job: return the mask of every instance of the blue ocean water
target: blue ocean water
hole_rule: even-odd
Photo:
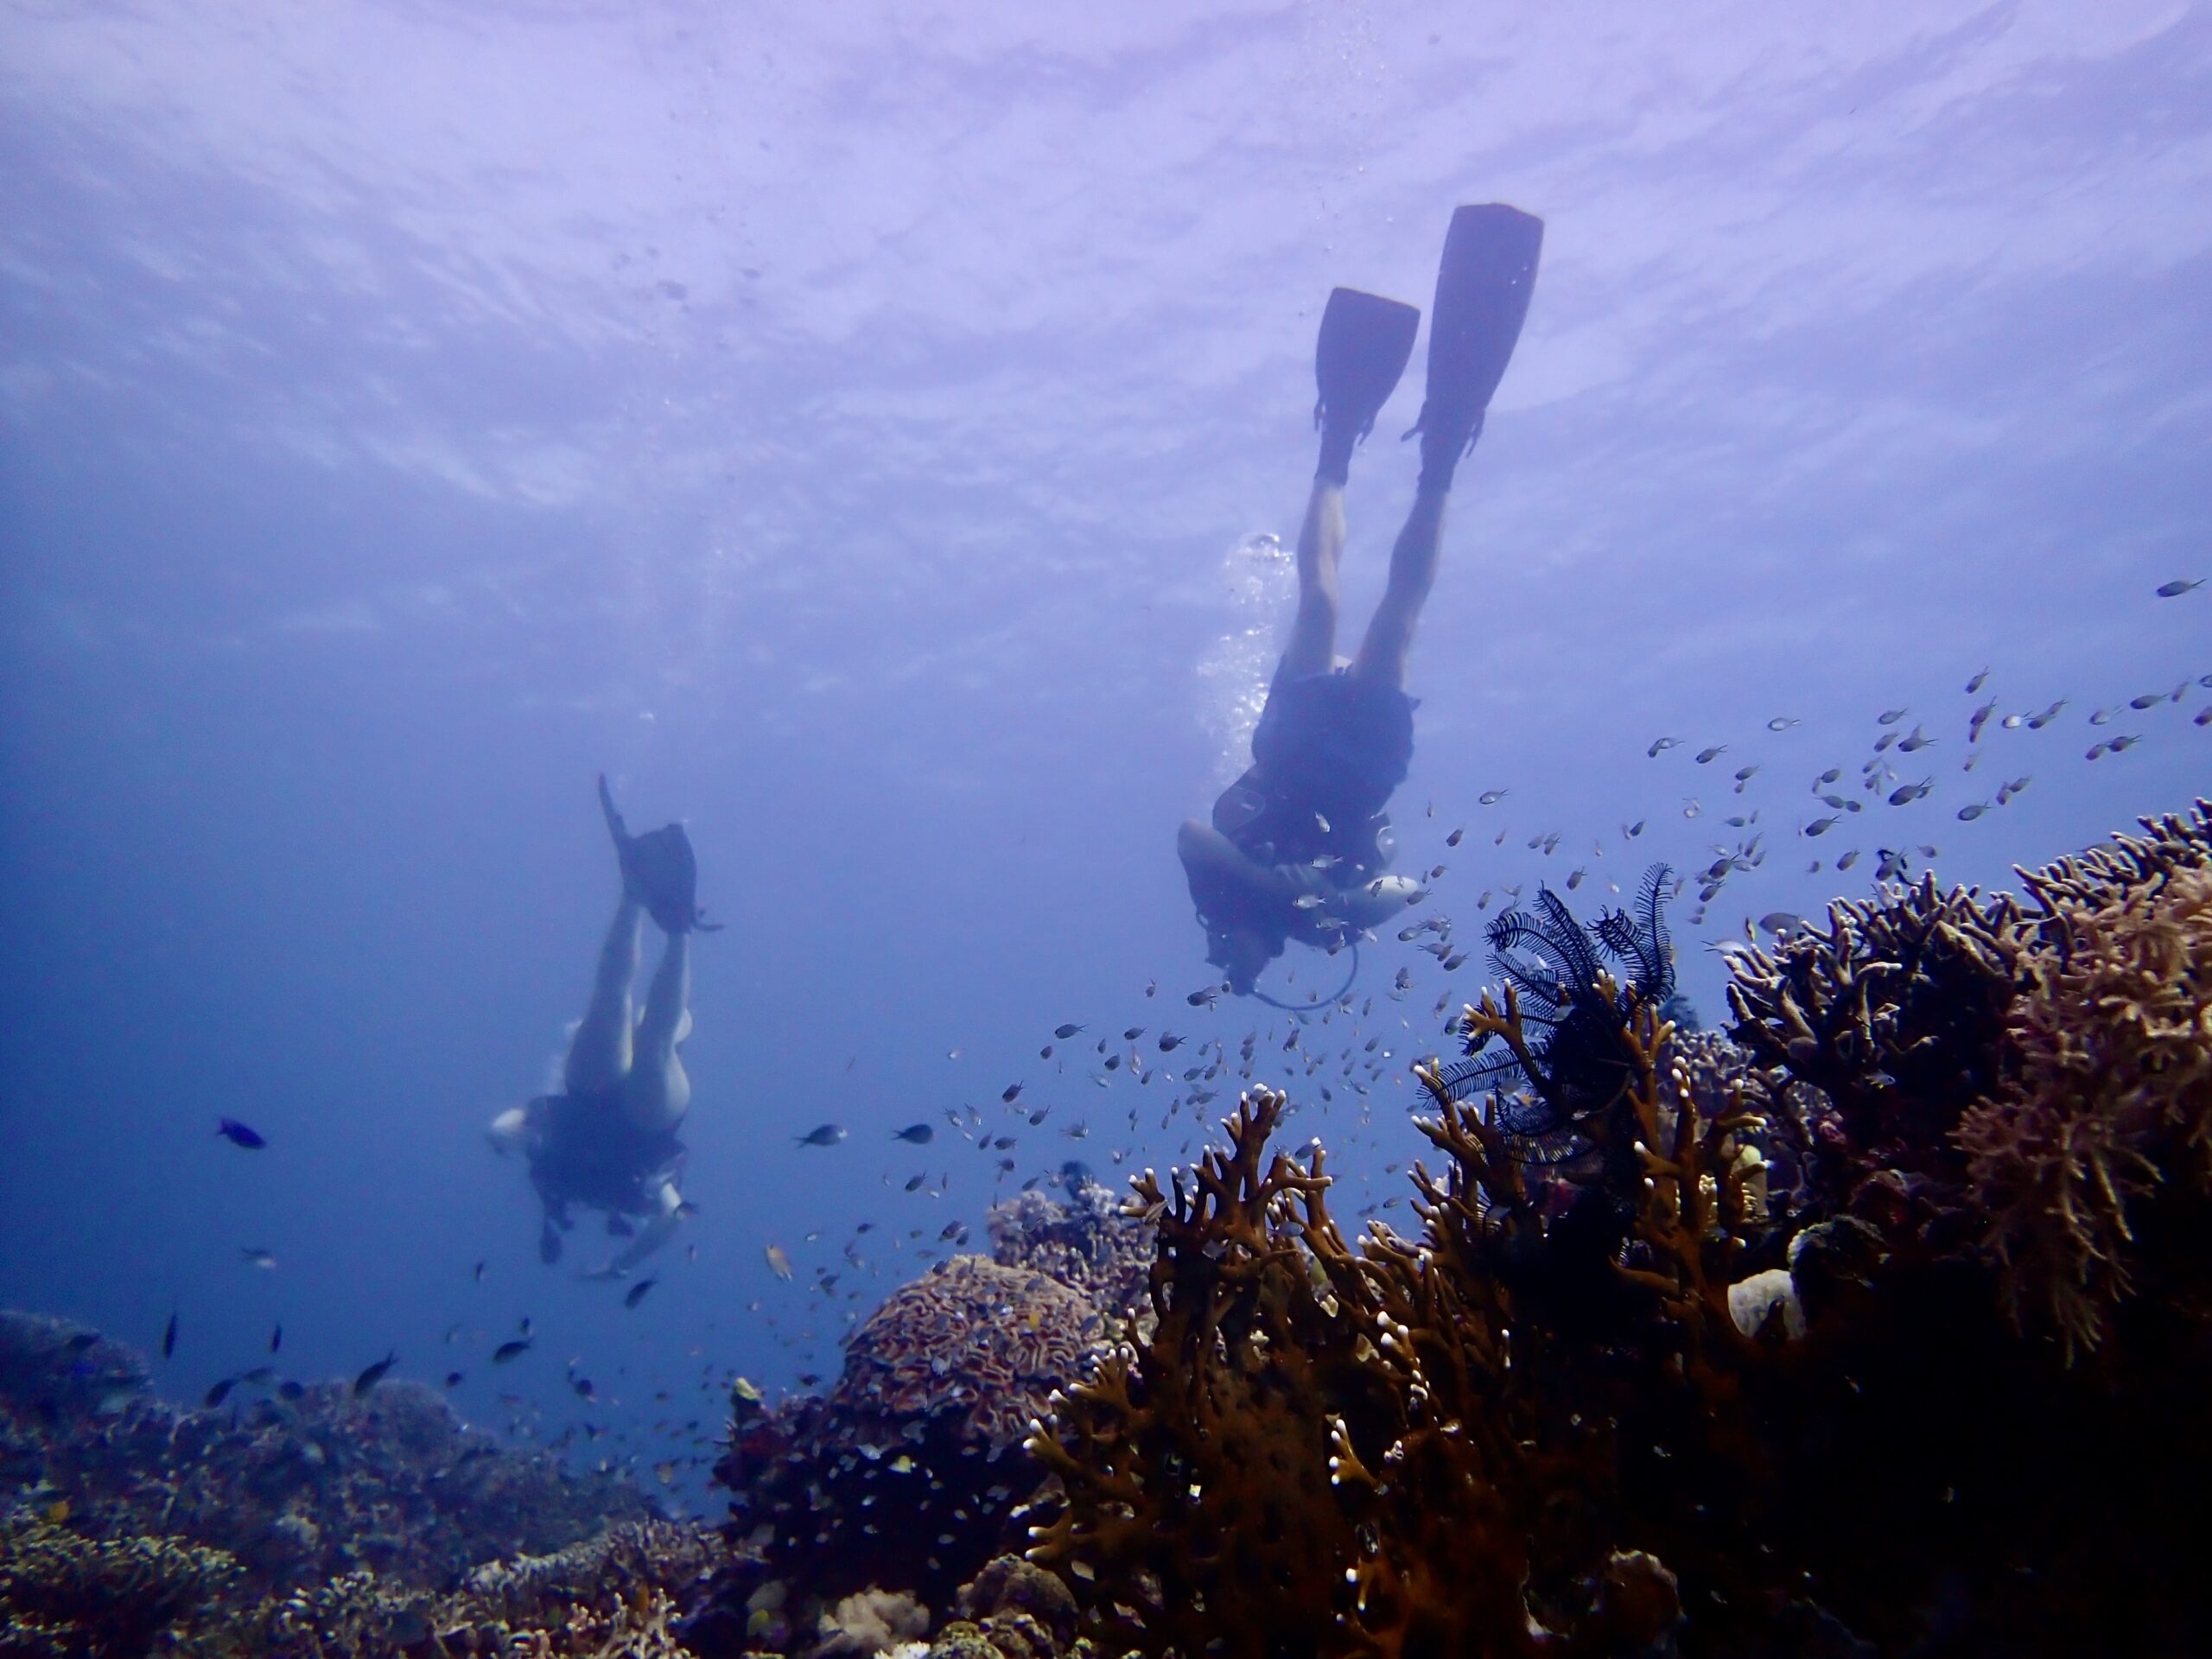
[[[1606,903],[1656,857],[1694,870],[1762,833],[1764,858],[1677,932],[1685,988],[1717,1020],[1723,971],[1702,944],[1872,887],[1878,847],[1984,887],[2195,797],[2212,777],[2212,588],[2159,598],[2160,584],[2212,576],[2212,14],[2201,5],[1944,4],[1817,18],[1759,7],[835,7],[761,19],[698,5],[17,6],[0,22],[0,573],[5,622],[0,788],[0,1303],[66,1313],[150,1348],[173,1311],[181,1338],[162,1384],[184,1398],[259,1359],[276,1320],[298,1375],[349,1374],[390,1350],[480,1421],[608,1428],[575,1455],[658,1463],[714,1429],[730,1370],[775,1386],[836,1370],[836,1338],[956,1224],[1072,1155],[1102,1173],[1186,1157],[1224,1102],[1178,1111],[1158,1033],[1255,1042],[1355,1186],[1416,1152],[1405,1062],[1445,1047],[1440,1014],[1482,984],[1382,932],[1353,1001],[1302,1049],[1389,1060],[1365,1098],[1283,1057],[1287,1015],[1185,996],[1211,982],[1173,840],[1236,769],[1293,591],[1283,558],[1312,470],[1313,329],[1334,283],[1427,302],[1452,207],[1512,200],[1548,227],[1530,321],[1453,506],[1413,665],[1420,748],[1395,807],[1402,852],[1469,941],[1513,884]],[[535,1201],[483,1127],[544,1086],[618,888],[591,786],[604,769],[637,826],[684,820],[721,932],[697,944],[688,1222],[644,1304],[537,1261]],[[1412,487],[1420,355],[1351,476],[1346,615],[1363,620]],[[1936,744],[1892,766],[1929,794],[1897,808],[1853,786],[1880,734],[1922,726]],[[1297,951],[1266,982],[1288,999],[1333,987],[1342,964]],[[944,1117],[967,1106],[1016,1142],[1010,1175]],[[1866,810],[1808,840],[1826,767]],[[528,1316],[537,1349],[497,1371],[487,1354]],[[219,1140],[219,1116],[256,1125],[265,1151]]]

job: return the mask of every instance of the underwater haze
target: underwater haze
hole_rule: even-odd
[[[836,1375],[836,1342],[964,1221],[1079,1157],[1107,1180],[1192,1157],[1236,1085],[1197,1103],[1158,1046],[1258,1033],[1259,1080],[1284,1084],[1357,1193],[1415,1151],[1414,1061],[1488,974],[1481,925],[1548,883],[1586,915],[1663,859],[1692,880],[1671,911],[1683,988],[1710,1026],[1726,1020],[1721,958],[1703,946],[1873,890],[1884,862],[1982,887],[2185,803],[2212,782],[2212,5],[1978,1],[1817,9],[1712,4],[12,4],[0,14],[0,1304],[63,1313],[151,1351],[176,1315],[160,1386],[193,1398],[263,1355],[272,1324],[301,1376],[349,1376],[388,1351],[459,1407],[546,1439],[588,1417],[575,1457],[645,1466],[709,1455],[722,1382]],[[1400,868],[1458,925],[1459,966],[1382,929],[1307,1053],[1347,1055],[1313,1078],[1281,1053],[1294,1018],[1215,987],[1174,836],[1242,766],[1294,590],[1287,548],[1313,471],[1314,329],[1332,285],[1427,303],[1452,209],[1510,201],[1546,221],[1526,331],[1454,497],[1408,689],[1421,701],[1414,771],[1393,804]],[[634,828],[681,819],[721,931],[696,940],[686,1197],[696,1204],[637,1306],[580,1273],[602,1249],[588,1221],[557,1267],[521,1164],[487,1146],[486,1124],[546,1087],[620,889],[594,795],[603,771]],[[1352,467],[1345,613],[1368,610],[1412,493],[1419,359]],[[1262,988],[1287,1001],[1327,996],[1349,965],[1294,946]],[[670,1502],[710,1507],[697,1468],[667,1483]],[[234,1145],[218,1122],[250,1123],[267,1146]]]

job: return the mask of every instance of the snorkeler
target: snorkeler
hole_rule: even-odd
[[[1414,306],[1338,287],[1329,296],[1316,353],[1320,455],[1297,549],[1299,609],[1252,741],[1254,764],[1216,800],[1211,826],[1185,821],[1177,845],[1213,964],[1237,995],[1251,995],[1260,972],[1294,939],[1332,952],[1408,903],[1417,884],[1385,873],[1393,850],[1385,806],[1411,764],[1414,701],[1404,690],[1414,626],[1437,574],[1445,505],[1458,461],[1471,448],[1526,318],[1541,247],[1541,221],[1506,205],[1461,206],[1447,232],[1432,316],[1426,398],[1418,423],[1421,462],[1414,501],[1393,549],[1386,589],[1353,659],[1342,664],[1335,656],[1338,562],[1345,535],[1343,501],[1351,454],[1395,386],[1410,356],[1421,315]]]
[[[489,1130],[495,1149],[524,1151],[544,1211],[538,1250],[548,1265],[560,1260],[572,1205],[606,1212],[609,1233],[632,1240],[601,1272],[625,1274],[665,1243],[688,1209],[677,1189],[687,1152],[676,1133],[690,1102],[690,1084],[680,1055],[692,1023],[688,1004],[690,934],[710,927],[696,904],[696,867],[688,836],[677,823],[639,836],[630,835],[602,776],[598,794],[623,874],[623,893],[600,956],[590,1002],[565,1055],[563,1090],[500,1114]],[[640,963],[643,918],[649,912],[666,939],[641,1011],[633,1009],[631,986]]]

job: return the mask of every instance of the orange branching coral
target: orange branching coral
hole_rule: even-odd
[[[2113,880],[2111,869],[2047,875],[2036,885],[2050,913],[2036,924],[2042,947],[2025,957],[2028,982],[2007,1016],[2008,1077],[1998,1096],[1969,1110],[1956,1132],[1975,1205],[1988,1218],[1987,1243],[2000,1262],[2007,1313],[2024,1329],[2049,1320],[2070,1358],[2106,1338],[2113,1306],[2131,1290],[2132,1213],[2164,1184],[2212,1193],[2212,868],[2170,868],[2147,859],[2133,880]]]
[[[1649,1176],[1633,1175],[1641,1199],[1611,1197],[1550,1218],[1530,1194],[1522,1144],[1497,1101],[1461,1102],[1435,1067],[1421,1071],[1438,1109],[1419,1127],[1449,1162],[1440,1174],[1416,1168],[1424,1234],[1404,1240],[1377,1223],[1355,1249],[1330,1220],[1320,1148],[1294,1159],[1265,1150],[1284,1097],[1255,1090],[1227,1125],[1230,1143],[1164,1189],[1147,1171],[1133,1208],[1155,1217],[1160,1243],[1151,1280],[1157,1325],[1148,1343],[1117,1349],[1090,1383],[1071,1390],[1031,1447],[1061,1481],[1065,1501],[1030,1554],[1067,1576],[1096,1624],[1119,1647],[1152,1655],[1266,1656],[1294,1649],[1343,1656],[1620,1652],[1659,1637],[1676,1614],[1672,1578],[1656,1560],[1621,1554],[1603,1521],[1620,1503],[1616,1435],[1624,1378],[1640,1373],[1652,1414],[1693,1421],[1718,1370],[1758,1355],[1728,1313],[1726,1268],[1741,1253],[1729,1230],[1753,1212],[1731,1139],[1745,1120],[1709,1122],[1661,1067],[1669,1028],[1633,997],[1621,997],[1619,1132]],[[1465,1017],[1472,1039],[1529,1050],[1510,987],[1503,1010],[1489,999]],[[1603,1154],[1615,1126],[1582,1125]]]

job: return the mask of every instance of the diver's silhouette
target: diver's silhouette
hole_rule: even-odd
[[[1426,398],[1417,427],[1422,462],[1414,501],[1394,546],[1387,588],[1354,658],[1340,665],[1335,656],[1338,561],[1344,538],[1343,498],[1353,448],[1368,432],[1408,361],[1420,317],[1415,307],[1341,287],[1329,296],[1315,355],[1321,452],[1298,545],[1298,613],[1252,741],[1254,764],[1216,800],[1211,825],[1185,822],[1177,846],[1213,963],[1237,995],[1251,994],[1259,973],[1294,939],[1332,950],[1403,906],[1416,884],[1386,873],[1392,850],[1385,806],[1410,766],[1414,702],[1403,690],[1414,627],[1437,573],[1444,508],[1458,461],[1472,447],[1524,321],[1541,245],[1541,221],[1509,206],[1493,204],[1458,208],[1447,235],[1432,315]]]

